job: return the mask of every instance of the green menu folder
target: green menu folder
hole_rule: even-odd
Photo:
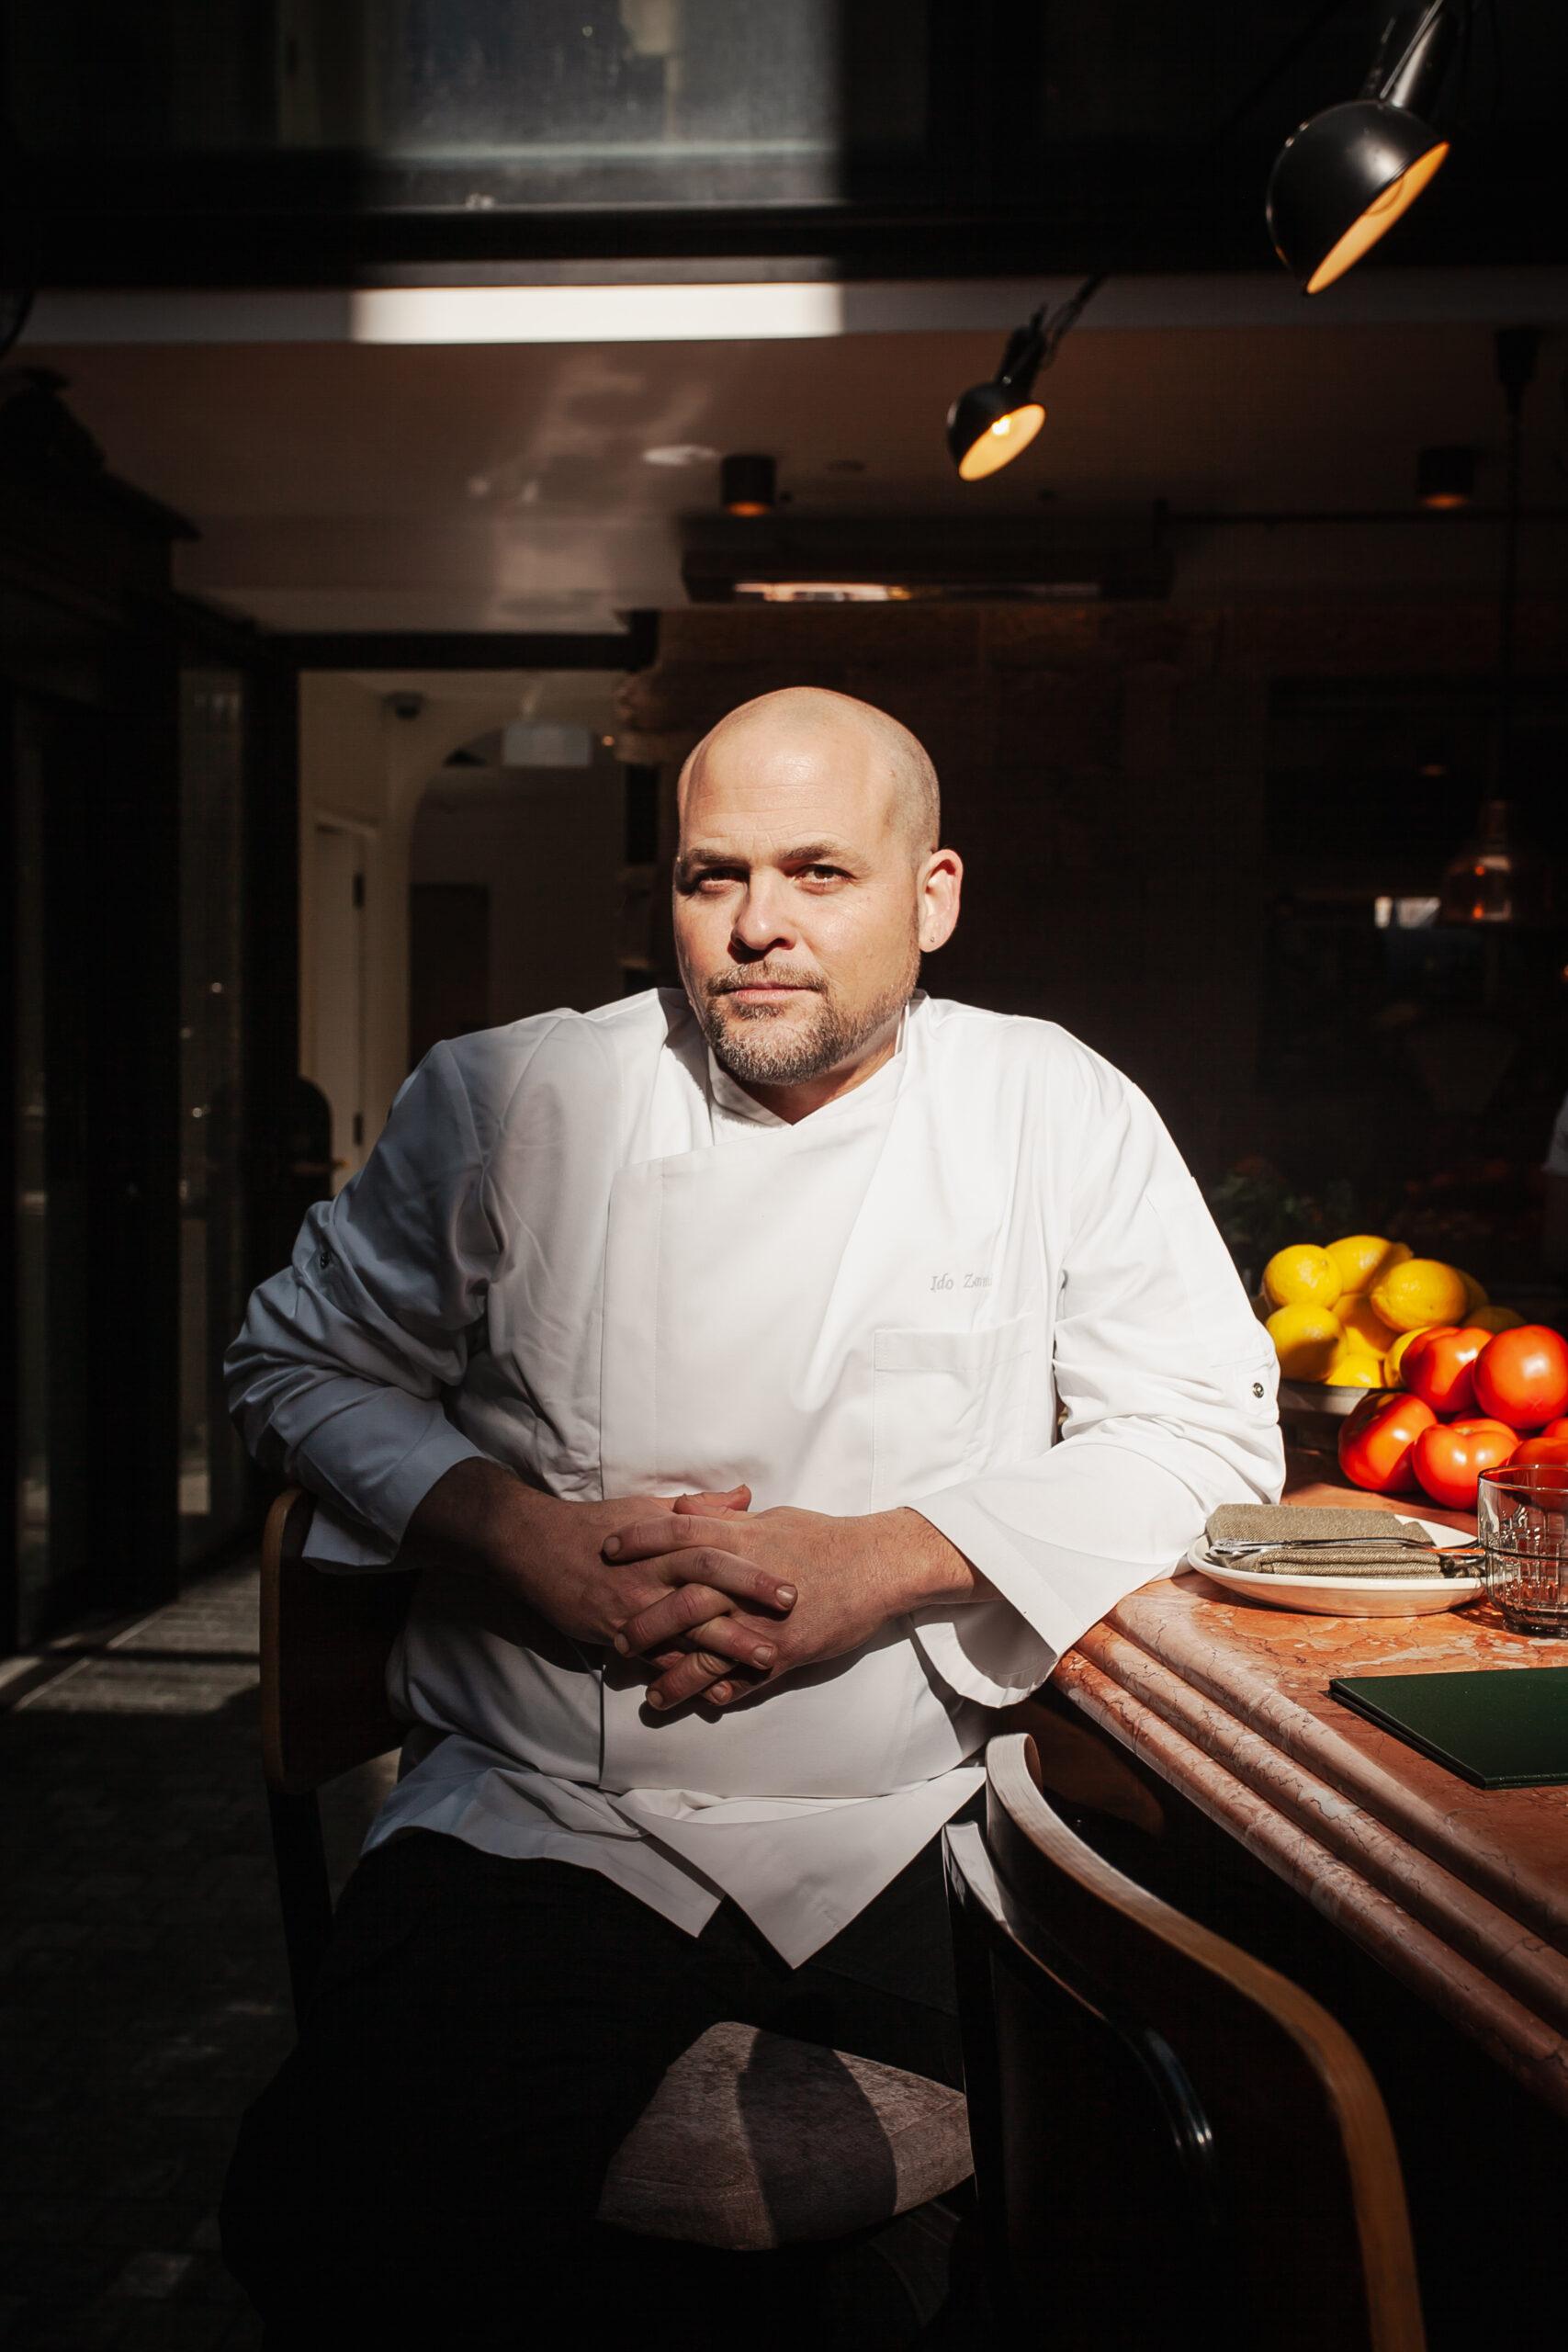
[[[1333,1679],[1330,1695],[1481,1789],[1500,1789],[1568,1784],[1568,1666]]]

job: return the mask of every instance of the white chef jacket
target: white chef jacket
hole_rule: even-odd
[[[557,1633],[498,1596],[479,1624],[422,1592],[389,1667],[392,1704],[410,1726],[401,1775],[367,1842],[419,1826],[505,1856],[547,1856],[596,1868],[694,1934],[729,1894],[793,1965],[810,1956],[883,1888],[978,1786],[992,1711],[1041,1685],[1062,1653],[1128,1590],[1171,1570],[1216,1504],[1277,1498],[1282,1479],[1274,1356],[1192,1181],[1149,1102],[1112,1068],[1055,1025],[916,996],[893,1057],[872,1080],[792,1125],[774,1117],[717,1069],[682,994],[650,990],[586,1015],[559,1011],[437,1046],[406,1084],[365,1170],[307,1216],[289,1268],[258,1289],[227,1364],[233,1414],[256,1456],[319,1497],[307,1555],[343,1570],[386,1566],[421,1498],[454,1463],[483,1454],[567,1499],[751,1487],[755,1500],[852,1515],[911,1505],[948,1537],[1001,1597],[896,1618],[862,1647],[721,1709],[648,1710],[644,1669]]]

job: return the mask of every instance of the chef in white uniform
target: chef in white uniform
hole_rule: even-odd
[[[650,991],[583,1015],[563,1010],[436,1046],[404,1088],[367,1169],[306,1220],[290,1268],[259,1289],[228,1363],[235,1417],[259,1459],[319,1498],[308,1555],[348,1574],[412,1558],[432,1564],[391,1667],[391,1697],[410,1727],[400,1779],[370,1835],[375,1850],[431,1832],[502,1862],[546,1861],[592,1873],[691,1939],[728,1900],[788,1971],[826,1953],[976,1789],[993,1712],[1043,1684],[1059,1656],[1126,1592],[1173,1569],[1215,1504],[1276,1498],[1282,1476],[1274,1358],[1190,1175],[1146,1099],[1101,1059],[1052,1024],[927,998],[918,967],[957,921],[962,864],[940,841],[935,776],[920,746],[891,719],[843,696],[806,689],[762,696],[719,725],[683,771],[673,918],[683,989]]]

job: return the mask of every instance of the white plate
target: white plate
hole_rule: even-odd
[[[1478,1597],[1484,1588],[1480,1576],[1402,1577],[1311,1576],[1273,1574],[1213,1562],[1207,1557],[1207,1539],[1201,1535],[1190,1549],[1184,1563],[1243,1600],[1295,1611],[1341,1617],[1407,1617],[1441,1612]],[[1434,1542],[1445,1548],[1467,1545],[1471,1540],[1456,1530],[1441,1523],[1416,1521]]]

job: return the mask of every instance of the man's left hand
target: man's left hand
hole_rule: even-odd
[[[989,1597],[991,1589],[956,1549],[919,1513],[906,1509],[858,1517],[843,1517],[782,1507],[751,1515],[695,1516],[687,1501],[682,1510],[624,1529],[605,1540],[604,1557],[619,1563],[679,1557],[686,1580],[620,1627],[614,1644],[620,1655],[644,1657],[660,1670],[647,1693],[649,1706],[664,1711],[698,1697],[721,1705],[808,1665],[858,1649],[890,1619],[910,1610]],[[795,1585],[799,1595],[788,1617],[772,1621],[738,1610],[715,1618],[705,1579],[716,1554],[761,1564]],[[773,1649],[772,1661],[758,1670],[758,1638]]]

